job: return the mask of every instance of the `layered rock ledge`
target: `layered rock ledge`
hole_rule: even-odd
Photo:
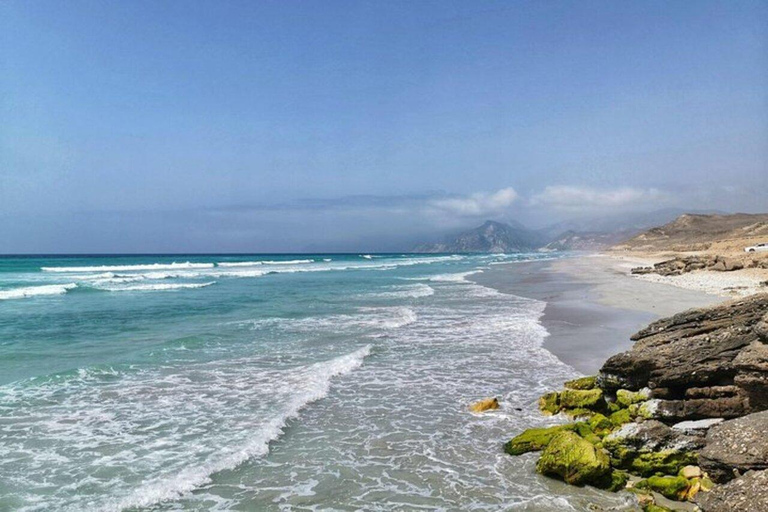
[[[598,386],[610,395],[620,389],[637,390],[648,388],[652,399],[651,416],[668,423],[709,418],[733,418],[768,409],[768,293],[760,293],[747,298],[730,301],[713,307],[690,310],[655,322],[631,337],[635,342],[633,349],[612,357],[603,365],[598,377]]]

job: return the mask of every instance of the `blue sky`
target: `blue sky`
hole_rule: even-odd
[[[376,240],[389,243],[478,223],[485,219],[518,220],[535,227],[565,219],[671,207],[739,211],[768,211],[768,1],[666,2],[589,1],[573,2],[223,1],[3,1],[0,12],[0,252],[291,251],[309,249],[377,249]]]

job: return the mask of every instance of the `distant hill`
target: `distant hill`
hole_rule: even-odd
[[[637,230],[614,232],[579,232],[571,230],[564,232],[539,250],[545,251],[597,251],[606,249],[620,242],[637,233]]]
[[[444,242],[421,244],[414,248],[414,252],[431,253],[512,253],[533,251],[545,245],[548,241],[547,237],[540,232],[528,229],[519,224],[514,226],[507,224],[488,220],[483,225],[447,238]]]
[[[614,250],[625,250],[662,251],[666,250],[679,251],[708,250],[712,244],[731,242],[736,246],[753,239],[758,239],[762,240],[768,238],[768,214],[743,214],[721,215],[683,214],[673,221],[658,227],[655,227],[636,235],[614,246]]]

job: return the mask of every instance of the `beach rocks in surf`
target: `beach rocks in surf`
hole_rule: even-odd
[[[608,456],[592,444],[573,432],[563,431],[554,436],[542,453],[537,465],[537,471],[542,474],[557,477],[572,485],[584,485],[589,484],[601,487],[607,486],[603,482],[610,481],[611,468]]]
[[[470,411],[475,413],[479,413],[490,410],[495,410],[500,408],[498,398],[494,397],[492,398],[487,398],[474,403],[470,405]]]
[[[699,455],[699,462],[703,469],[709,473],[714,481],[721,483],[734,479],[739,475],[751,470],[763,470],[768,469],[768,411],[763,411],[732,420],[726,421],[710,429],[706,437],[706,445]]]
[[[632,349],[612,357],[604,364],[598,376],[598,385],[610,395],[621,388],[636,391],[647,387],[655,401],[643,407],[654,417],[669,423],[707,418],[733,418],[768,408],[768,348],[766,336],[768,332],[768,294],[763,293],[708,308],[694,309],[657,321],[632,336],[635,343]]]

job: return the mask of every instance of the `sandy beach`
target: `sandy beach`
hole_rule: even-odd
[[[546,261],[513,263],[498,265],[472,277],[478,284],[491,287],[503,292],[541,300],[547,303],[542,322],[549,333],[544,346],[562,360],[584,374],[595,374],[607,358],[632,346],[631,335],[655,319],[677,313],[686,309],[722,302],[721,296],[650,280],[643,280],[629,274],[629,270],[636,263],[604,255],[587,255],[577,257]]]

